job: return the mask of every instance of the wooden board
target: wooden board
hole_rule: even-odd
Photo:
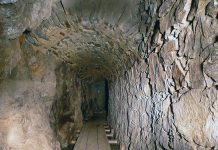
[[[108,140],[106,136],[105,130],[104,127],[104,122],[100,120],[95,120],[97,121],[90,121],[84,124],[83,128],[81,132],[74,148],[74,150],[111,150],[110,147]]]

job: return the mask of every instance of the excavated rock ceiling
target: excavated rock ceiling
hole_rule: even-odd
[[[138,31],[138,19],[137,15],[138,9],[136,0],[109,0],[91,0],[87,1],[75,0],[64,0],[56,2],[53,2],[52,10],[49,10],[49,5],[51,5],[52,1],[45,1],[41,2],[41,0],[28,2],[23,5],[24,0],[22,1],[2,1],[1,9],[5,9],[1,15],[11,15],[9,20],[6,16],[2,24],[5,32],[0,34],[9,38],[13,38],[23,32],[25,33],[20,37],[20,41],[25,38],[27,42],[23,42],[23,46],[29,45],[34,49],[46,53],[52,53],[59,59],[70,64],[80,76],[83,79],[112,78],[119,74],[122,69],[125,69],[131,65],[137,57],[138,41],[142,38]],[[47,18],[50,11],[52,11],[50,17],[44,21],[34,30],[29,30],[39,24],[39,18]],[[18,23],[21,27],[19,29]],[[11,23],[11,18],[13,19]]]

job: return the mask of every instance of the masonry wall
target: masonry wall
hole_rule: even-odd
[[[192,1],[187,0],[183,1],[150,1],[142,2],[140,6],[139,12],[141,16],[141,33],[144,38],[139,47],[140,55],[138,60],[132,68],[128,70],[120,77],[110,83],[110,96],[109,105],[110,115],[109,119],[116,131],[116,135],[125,149],[182,149],[217,149],[218,141],[218,116],[218,93],[217,86],[218,78],[217,73],[218,67],[217,63],[218,57],[217,48],[218,50],[217,35],[217,1]]]

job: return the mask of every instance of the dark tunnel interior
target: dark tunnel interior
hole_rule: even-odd
[[[113,150],[117,149],[122,150],[218,150],[218,0],[0,0],[0,150]]]

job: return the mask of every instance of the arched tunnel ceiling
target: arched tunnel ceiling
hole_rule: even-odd
[[[140,35],[138,31],[137,4],[135,0],[90,0],[86,1],[76,0],[62,0],[62,2],[56,2],[53,8],[50,18],[42,22],[42,23],[35,31],[25,34],[28,41],[33,47],[35,49],[46,52],[48,50],[64,61],[72,65],[72,66],[79,74],[82,79],[108,78],[112,78],[119,74],[121,70],[131,65],[137,56],[137,46],[140,39]]]
[[[113,26],[117,26],[125,32],[125,30],[128,30],[134,26],[138,21],[137,16],[136,16],[138,12],[138,4],[137,0],[62,0],[62,3],[64,7],[70,14],[72,16],[75,18],[81,18],[92,23],[96,21],[104,22],[109,24]]]

